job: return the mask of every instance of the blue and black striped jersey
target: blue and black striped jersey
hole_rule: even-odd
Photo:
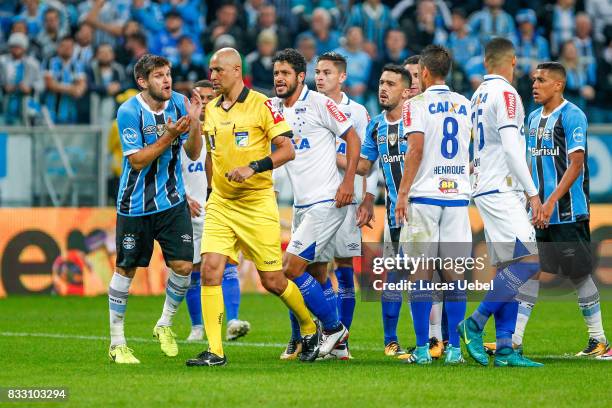
[[[139,171],[131,167],[128,156],[153,143],[165,132],[167,119],[171,117],[174,124],[181,117],[187,114],[186,97],[176,92],[172,92],[171,100],[167,101],[164,109],[159,112],[153,112],[139,94],[131,98],[120,106],[117,117],[119,131],[123,152],[123,168],[117,200],[117,210],[119,214],[129,216],[138,216],[156,213],[175,206],[184,200],[185,192],[181,169],[180,152],[182,144],[188,137],[188,133],[178,136],[174,141],[162,154],[146,167]]]
[[[571,186],[569,190],[557,203],[550,220],[550,224],[559,224],[587,220],[589,216],[589,174],[587,162],[587,120],[585,114],[575,105],[569,101],[565,101],[548,116],[542,116],[542,108],[533,111],[528,118],[528,151],[530,158],[532,178],[543,203],[548,199],[562,178],[569,165],[569,154],[580,149],[585,152],[584,166],[583,171]]]
[[[386,199],[387,221],[390,228],[399,227],[395,219],[395,205],[397,197],[397,191],[400,185],[404,168],[404,158],[408,148],[408,144],[404,134],[403,122],[400,118],[397,122],[389,123],[386,119],[385,113],[383,112],[372,119],[366,130],[366,134],[361,151],[361,157],[365,158],[373,162],[379,159],[379,164],[384,176],[386,192]]]

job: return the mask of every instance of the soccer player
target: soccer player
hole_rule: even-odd
[[[213,189],[208,189],[212,175],[212,161],[204,148],[198,160],[191,160],[182,149],[181,154],[182,171],[185,184],[186,198],[190,209],[193,232],[194,251],[193,266],[190,285],[185,297],[192,325],[187,341],[198,341],[203,339],[203,327],[201,307],[201,281],[200,277],[201,257],[200,251],[205,212],[204,205],[207,199],[207,193]],[[250,323],[238,319],[238,314],[240,302],[240,289],[237,266],[228,262],[224,270],[222,287],[227,321],[227,327],[226,340],[234,340],[247,334],[250,329]],[[195,90],[199,93],[202,100],[202,109],[199,121],[203,122],[206,105],[215,97],[211,82],[207,80],[201,80],[194,84]]]
[[[317,358],[319,335],[300,292],[292,281],[288,281],[282,272],[279,214],[272,185],[271,170],[293,159],[295,154],[291,141],[292,132],[281,113],[275,110],[270,100],[264,95],[245,87],[242,76],[242,64],[240,55],[234,48],[222,48],[213,54],[209,65],[214,90],[219,96],[206,106],[204,131],[213,164],[212,191],[207,202],[201,253],[203,254],[201,299],[204,325],[209,348],[185,363],[189,366],[212,366],[225,365],[227,360],[222,347],[223,296],[222,287],[223,272],[228,259],[237,262],[239,249],[246,258],[254,262],[264,287],[279,297],[295,315],[304,334],[302,353],[309,362]],[[271,144],[277,148],[271,153]]]
[[[272,99],[275,109],[283,113],[294,132],[293,142],[296,150],[296,159],[286,165],[286,169],[294,194],[294,206],[292,236],[283,261],[283,268],[286,275],[298,285],[309,308],[321,322],[322,327],[320,356],[324,357],[348,338],[348,331],[338,318],[337,306],[332,286],[327,274],[327,264],[334,259],[334,237],[346,217],[347,207],[353,200],[355,172],[359,157],[360,140],[350,120],[343,114],[332,100],[322,94],[310,90],[305,86],[306,60],[296,49],[286,49],[277,53],[273,59],[274,87],[277,97]],[[347,141],[347,163],[344,178],[340,177],[336,157],[336,136]],[[295,320],[292,324],[292,337],[283,355],[291,352],[298,336]]]
[[[550,62],[538,65],[534,76],[533,89],[534,101],[542,106],[530,114],[528,121],[528,151],[530,155],[532,177],[543,204],[543,228],[536,231],[536,238],[540,255],[540,269],[545,272],[567,276],[576,288],[579,306],[588,329],[589,339],[587,346],[575,355],[589,357],[605,354],[608,346],[602,323],[599,292],[592,279],[593,261],[589,223],[589,172],[587,164],[587,131],[588,125],[585,114],[574,104],[564,99],[563,92],[567,81],[565,68],[560,63]],[[514,339],[514,344],[521,345],[524,331],[532,309],[538,296],[539,282],[537,278],[528,281],[520,290],[518,298],[520,303]]]
[[[400,242],[404,243],[404,253],[410,256],[421,256],[424,246],[427,257],[456,258],[468,258],[471,250],[471,232],[468,211],[470,193],[469,174],[469,144],[471,127],[469,102],[465,97],[450,91],[445,81],[451,66],[450,53],[443,47],[430,45],[421,52],[419,63],[420,86],[423,93],[404,103],[403,112],[404,135],[408,138],[408,148],[404,164],[405,168],[397,194],[396,220],[403,225],[400,234]],[[411,294],[411,307],[416,337],[416,348],[405,363],[431,364],[431,355],[429,349],[429,319],[432,302],[431,281],[434,269],[423,267],[413,272],[415,287]],[[451,284],[445,294],[448,324],[454,328],[464,317],[466,306],[466,293],[457,285],[458,275],[454,270],[442,270],[444,281]],[[456,333],[451,333],[444,363],[453,364],[462,363],[460,341]]]
[[[492,288],[487,294],[474,313],[457,327],[469,353],[479,363],[486,366],[489,361],[482,342],[482,332],[490,316],[495,316],[496,342],[495,366],[537,367],[542,365],[526,358],[512,347],[512,340],[518,307],[515,299],[519,287],[537,272],[538,265],[537,248],[533,223],[540,221],[542,207],[538,192],[531,178],[525,157],[524,122],[524,109],[519,95],[512,85],[516,56],[512,42],[504,38],[494,38],[485,47],[484,64],[488,73],[472,97],[472,124],[474,131],[473,198],[484,223],[485,234],[491,262],[497,269]],[[527,213],[523,200],[526,193],[532,213],[532,220]]]
[[[335,273],[338,283],[337,306],[340,320],[349,331],[352,322],[355,306],[355,295],[353,261],[353,257],[361,256],[361,231],[357,220],[367,217],[371,218],[373,214],[373,205],[377,192],[377,181],[378,175],[376,171],[372,171],[366,178],[366,184],[364,190],[364,178],[355,176],[355,184],[354,188],[356,200],[347,207],[347,214],[334,239],[335,243],[334,259],[336,266]],[[347,76],[346,71],[347,62],[345,57],[335,52],[328,52],[318,56],[315,72],[315,79],[317,91],[332,99],[340,110],[353,124],[355,130],[363,143],[365,133],[369,120],[369,116],[364,106],[348,98],[341,88]],[[341,359],[349,358],[349,351],[346,344],[340,344],[329,354]],[[337,137],[336,150],[341,159],[346,157],[346,141]],[[357,207],[357,201],[363,201],[367,204]],[[344,170],[340,167],[340,176],[344,177]],[[369,209],[371,214],[362,214]]]
[[[403,103],[411,97],[411,73],[400,66],[390,64],[384,66],[379,81],[378,99],[383,112],[373,118],[367,128],[357,172],[361,175],[367,175],[374,164],[378,159],[385,181],[386,193],[385,197],[387,213],[385,220],[384,238],[385,248],[390,244],[398,245],[399,239],[400,227],[395,218],[395,207],[397,191],[404,167],[404,159],[408,146],[405,138],[401,137],[403,133],[402,110]],[[402,299],[401,292],[389,291],[384,291],[381,298],[385,351],[385,355],[407,358],[408,356],[400,347],[396,333]],[[360,219],[360,225],[369,222],[370,218]],[[364,200],[364,205],[374,206],[372,202]],[[367,209],[365,214],[371,214],[374,209]],[[394,275],[388,275],[388,280],[393,279]]]
[[[444,350],[444,345],[448,340],[448,330],[442,330],[447,329],[446,324],[446,314],[443,315],[443,302],[439,300],[444,293],[438,291],[435,295],[430,315],[429,328],[429,333],[430,355],[435,359],[441,357]],[[410,98],[420,94],[421,92],[418,72],[420,55],[409,56],[403,63],[404,67],[411,74],[412,84],[410,88]],[[395,315],[395,328],[397,325],[401,304],[396,302],[388,304],[383,301],[383,319],[392,319]],[[395,347],[392,344],[390,352]],[[445,340],[443,344],[442,340]]]
[[[170,62],[162,57],[146,53],[134,66],[134,78],[142,91],[119,106],[117,118],[124,159],[117,204],[116,244],[117,248],[116,270],[109,285],[109,304],[111,343],[109,354],[111,361],[121,364],[138,364],[138,360],[127,346],[124,334],[124,323],[129,287],[138,267],[148,267],[155,240],[160,244],[166,264],[170,269],[163,312],[153,330],[154,336],[160,341],[162,352],[172,358],[179,353],[172,328],[172,320],[189,287],[193,255],[192,228],[182,180],[180,150],[183,145],[188,157],[195,159],[199,156],[202,146],[199,117],[202,103],[199,93],[194,91],[190,105],[185,96],[172,91],[172,79],[170,73]]]

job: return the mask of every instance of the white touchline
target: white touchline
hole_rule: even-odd
[[[47,338],[68,339],[81,340],[104,341],[109,341],[109,337],[103,336],[97,336],[77,335],[57,333],[42,333],[20,332],[0,332],[0,337],[32,337]],[[250,342],[224,342],[224,346],[236,346],[262,348],[279,348],[286,347],[286,344],[276,343]],[[572,354],[554,355],[546,355],[530,354],[534,357],[548,359],[581,359],[580,357],[576,357]],[[128,337],[127,340],[129,341],[145,343],[157,343],[157,340],[139,337]],[[381,351],[381,349],[373,347],[351,346],[351,350],[366,351]],[[186,344],[207,344],[207,341],[197,342],[188,342],[185,340],[177,340],[177,343]]]

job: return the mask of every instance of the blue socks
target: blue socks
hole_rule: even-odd
[[[226,264],[222,284],[222,289],[226,313],[227,322],[238,318],[238,315],[241,297],[240,294],[240,285],[237,266],[230,264]]]
[[[201,292],[200,285],[201,287],[200,272],[198,271],[193,271],[191,274],[191,282],[189,287],[186,293],[185,299],[187,304],[188,310],[190,317],[192,326],[203,326],[201,303]]]
[[[302,275],[292,280],[298,287],[304,299],[305,303],[308,308],[320,321],[324,330],[336,330],[340,324],[336,307],[332,308],[326,298],[322,287],[309,273],[305,272]]]
[[[518,289],[532,276],[538,271],[539,267],[538,263],[532,263],[518,262],[503,268],[499,268],[493,282],[493,289],[489,291],[477,309],[472,316],[481,331],[482,330],[490,316],[499,310],[508,302],[513,302],[518,293]]]
[[[354,280],[354,272],[352,267],[340,267],[335,270],[335,274],[338,282],[338,294],[337,298],[338,306],[338,312],[340,320],[348,330],[352,323],[356,302]]]
[[[444,296],[443,313],[443,322],[446,321],[447,333],[449,343],[455,347],[460,347],[460,339],[456,330],[448,330],[448,327],[457,327],[462,320],[464,319],[466,311],[466,292],[457,288],[455,284],[455,289],[446,291]]]
[[[516,324],[519,303],[515,301],[506,302],[494,315],[496,328],[496,344],[497,350],[508,347],[508,348],[512,348],[512,339]]]
[[[419,288],[428,286],[431,282],[427,280],[422,280],[420,281],[416,281],[416,289],[412,291],[410,304],[412,313],[417,347],[425,346],[429,341],[429,318],[433,301],[433,291]]]
[[[382,316],[384,335],[384,342],[385,346],[393,341],[397,342],[398,340],[396,332],[402,304],[402,292],[398,290],[399,291],[384,290],[381,296]],[[395,271],[390,271],[387,275],[387,282],[398,282],[400,279],[400,275]]]
[[[289,314],[291,326],[291,339],[297,341],[301,340],[301,336],[300,327],[299,323],[296,317],[291,310],[290,312],[289,310]]]

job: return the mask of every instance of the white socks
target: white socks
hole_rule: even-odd
[[[157,326],[172,326],[172,320],[180,304],[183,300],[191,282],[191,278],[190,275],[183,276],[175,273],[174,271],[170,270],[167,283],[166,292],[166,297],[162,314],[156,325]]]
[[[111,280],[108,293],[110,322],[111,346],[126,344],[124,333],[124,320],[127,304],[128,292],[132,279],[121,275],[115,272]]]

